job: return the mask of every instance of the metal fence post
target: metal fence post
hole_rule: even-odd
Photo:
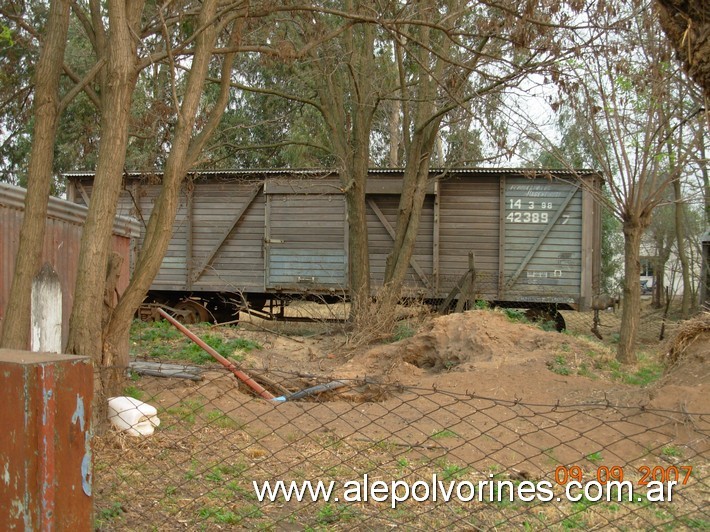
[[[89,358],[51,353],[34,353],[16,350],[0,349],[0,426],[4,430],[0,441],[0,530],[92,530],[92,505],[91,408],[93,396],[93,369]]]

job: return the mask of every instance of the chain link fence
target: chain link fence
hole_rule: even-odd
[[[637,401],[626,404],[608,397],[576,404],[535,404],[515,399],[507,400],[476,395],[475,372],[467,391],[386,384],[373,379],[342,380],[338,388],[279,403],[254,397],[227,369],[209,366],[197,370],[196,380],[143,376],[126,389],[134,396],[156,407],[161,422],[152,436],[138,439],[105,427],[94,446],[95,526],[102,530],[221,530],[233,528],[281,530],[482,529],[706,528],[710,526],[708,456],[710,413],[658,408]],[[272,371],[253,376],[259,380],[305,387],[324,382],[310,374]],[[606,493],[606,482],[613,480],[628,482]],[[265,482],[270,482],[274,497],[264,496]],[[660,495],[653,479],[666,483]],[[284,481],[282,492],[276,482]]]

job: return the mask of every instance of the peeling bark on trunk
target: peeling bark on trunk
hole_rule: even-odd
[[[27,349],[29,345],[31,293],[32,280],[41,267],[48,199],[51,190],[54,155],[54,148],[60,108],[59,81],[61,75],[67,36],[71,3],[66,0],[51,1],[47,25],[34,80],[34,127],[28,172],[28,186],[13,279],[0,338],[0,347],[15,349]]]

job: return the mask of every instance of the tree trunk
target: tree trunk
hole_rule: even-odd
[[[351,308],[349,320],[354,323],[359,323],[362,317],[367,316],[370,310],[370,279],[368,233],[367,229],[365,188],[367,174],[365,169],[365,178],[353,176],[352,183],[345,195],[348,218],[349,276],[351,300]]]
[[[706,98],[710,98],[710,8],[708,8],[707,0],[657,0],[660,7],[660,22],[690,77],[703,89]]]
[[[700,164],[700,169],[702,178],[705,220],[706,225],[710,227],[710,173],[707,164]],[[699,160],[702,161],[707,161],[706,156],[705,145],[703,140],[704,136],[703,135],[698,143],[700,155]],[[706,98],[706,107],[710,102],[710,98]],[[709,117],[710,115],[710,111],[707,111]],[[710,129],[710,122],[708,122],[708,126]]]
[[[31,293],[32,279],[40,269],[44,239],[48,199],[51,190],[55,140],[59,116],[59,80],[61,75],[67,36],[71,1],[65,0],[55,0],[50,3],[49,16],[34,79],[34,126],[28,173],[28,186],[13,279],[0,338],[0,347],[16,349],[27,349],[29,345]]]
[[[623,364],[636,364],[637,358],[635,350],[640,319],[640,251],[641,238],[644,228],[638,220],[624,220],[623,230],[624,234],[624,277],[623,302],[620,337],[617,352],[617,359]]]
[[[385,283],[393,292],[397,293],[401,290],[414,250],[424,201],[428,184],[430,159],[440,121],[435,119],[425,127],[417,132],[409,145],[397,220],[395,239],[391,253],[387,256],[385,274]]]
[[[67,352],[91,357],[97,369],[103,366],[103,341],[102,312],[109,250],[112,238],[113,223],[120,191],[126,154],[131,103],[137,77],[137,37],[140,33],[138,26],[143,8],[143,0],[108,0],[109,31],[107,43],[106,84],[102,87],[101,126],[101,139],[91,201],[84,227],[78,261],[79,265],[70,324]],[[106,418],[106,397],[103,387],[105,377],[110,383],[110,374],[99,371],[95,383],[94,419],[100,423]]]
[[[673,183],[674,196],[675,232],[679,262],[681,263],[683,287],[681,310],[681,315],[683,319],[689,318],[691,307],[691,296],[692,292],[690,274],[690,262],[687,256],[684,213],[680,179],[675,179]]]
[[[400,139],[401,135],[400,122],[400,102],[396,101],[391,101],[389,105],[390,109],[388,126],[389,126],[390,143],[389,146],[389,163],[390,167],[395,168],[399,166]]]
[[[155,203],[146,231],[142,247],[129,285],[113,313],[112,318],[105,329],[103,347],[103,365],[125,367],[128,363],[127,354],[120,348],[129,331],[133,315],[145,296],[159,270],[173,234],[173,226],[179,202],[179,193],[188,169],[193,165],[206,140],[219,123],[229,98],[229,79],[235,54],[227,54],[224,58],[221,89],[206,126],[198,136],[193,139],[195,123],[213,49],[217,34],[215,25],[211,25],[196,38],[197,42],[183,102],[180,108],[171,150],[167,160],[159,196]],[[212,20],[216,11],[216,0],[205,0],[197,27],[202,27]],[[238,32],[235,26],[233,36]]]
[[[653,274],[652,301],[652,307],[656,309],[662,309],[665,305],[665,290],[666,278],[665,273],[667,264],[669,260],[672,246],[672,237],[664,230],[659,230],[656,236],[656,242],[655,247],[657,256],[653,264]]]

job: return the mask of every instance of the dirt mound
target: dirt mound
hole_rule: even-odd
[[[339,369],[338,374],[350,378],[378,375],[405,384],[419,383],[423,377],[447,374],[445,381],[451,381],[451,374],[487,370],[497,370],[504,366],[516,366],[523,367],[533,362],[541,362],[543,366],[564,344],[567,348],[577,340],[554,332],[546,332],[535,326],[511,322],[503,313],[487,311],[472,311],[434,318],[417,335],[392,344],[377,346],[355,357]]]
[[[616,405],[644,404],[650,407],[698,412],[706,410],[706,393],[710,380],[706,367],[710,334],[699,324],[685,324],[670,348],[666,376],[657,382],[661,370],[656,356],[644,358],[638,366],[622,367],[616,360],[615,348],[588,337],[545,331],[537,326],[511,320],[504,311],[475,310],[467,312],[408,322],[408,329],[419,331],[413,337],[356,351],[345,349],[348,337],[332,329],[318,334],[300,325],[301,336],[271,335],[265,332],[250,332],[248,338],[262,346],[245,355],[241,365],[250,372],[263,372],[292,392],[314,385],[337,380],[352,380],[351,386],[319,400],[380,401],[401,390],[398,385],[465,393],[506,400],[520,400],[538,404],[611,402]],[[249,331],[240,330],[239,334],[244,337]]]
[[[710,361],[710,331],[698,334],[684,349],[682,353],[677,356],[673,364],[667,368],[662,384],[693,385],[710,385],[710,371],[708,365],[708,361]]]
[[[699,316],[684,323],[670,342],[665,359],[666,368],[662,379],[652,392],[653,399],[650,405],[659,408],[681,409],[688,412],[704,412],[707,408],[707,396],[710,385],[710,372],[708,368],[708,362],[710,358],[710,313],[704,313]]]

